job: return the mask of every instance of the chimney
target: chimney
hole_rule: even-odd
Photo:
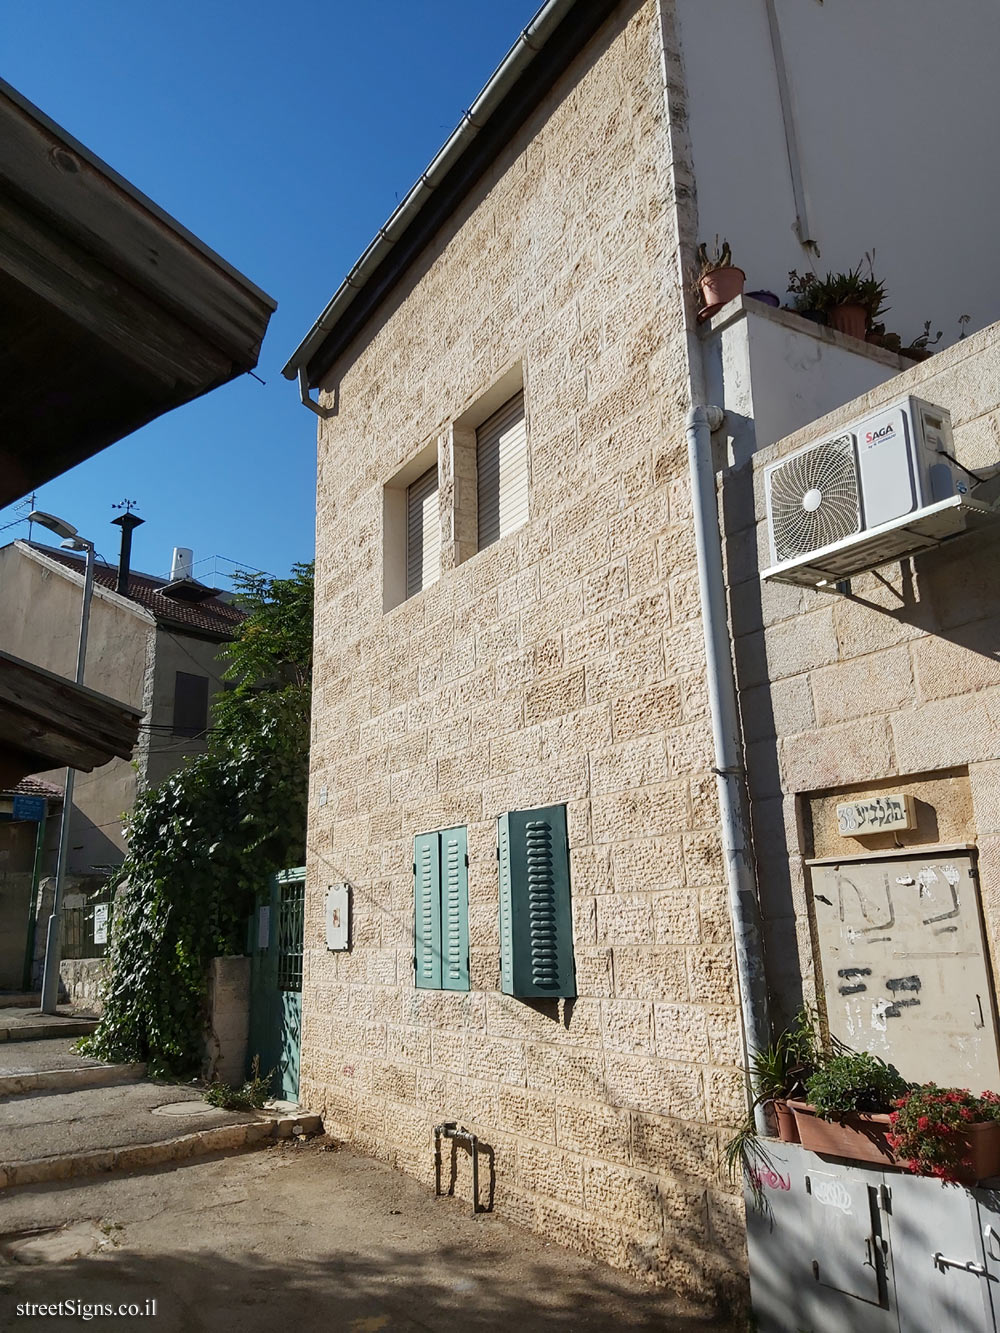
[[[193,549],[181,547],[174,547],[170,576],[171,583],[181,580],[192,580],[193,556]]]
[[[120,554],[116,587],[116,591],[121,594],[127,596],[133,530],[145,521],[131,512],[126,512],[111,522],[121,528],[121,537]]]

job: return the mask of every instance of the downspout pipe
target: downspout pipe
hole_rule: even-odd
[[[693,512],[706,658],[706,674],[712,724],[722,843],[733,932],[748,1078],[753,1056],[767,1047],[771,1038],[760,913],[748,818],[748,800],[729,627],[711,436],[722,425],[723,413],[718,406],[695,405],[689,412],[686,429],[692,486]],[[763,1106],[753,1107],[758,1132],[765,1133]]]
[[[778,18],[774,0],[764,0],[783,126],[795,211],[794,231],[801,245],[817,254],[818,248],[812,234],[807,209],[801,164],[802,160],[796,131],[790,86]]]
[[[306,366],[302,364],[297,368],[297,378],[300,400],[303,405],[321,419],[326,419],[332,415],[331,411],[315,400],[310,396],[310,388]]]

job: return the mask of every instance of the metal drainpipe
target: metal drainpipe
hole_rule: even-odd
[[[311,398],[307,370],[304,365],[297,367],[297,382],[299,391],[300,403],[321,419],[326,419],[333,414],[318,402]]]
[[[691,408],[687,421],[687,437],[693,496],[693,512],[706,658],[706,673],[712,723],[723,854],[725,858],[743,1025],[748,1082],[752,1055],[766,1048],[771,1039],[759,906],[748,819],[748,797],[737,707],[736,687],[732,658],[710,433],[721,426],[724,414],[719,407],[698,405]],[[762,1106],[754,1111],[758,1132],[766,1131]]]
[[[794,229],[800,244],[818,254],[818,248],[812,235],[807,210],[801,164],[801,159],[794,119],[789,81],[778,19],[774,0],[764,0],[785,138],[787,156],[796,214]]]

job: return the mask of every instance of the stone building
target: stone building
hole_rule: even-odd
[[[916,702],[905,686],[921,628],[818,592],[761,587],[755,537],[765,512],[756,461],[813,438],[814,421],[865,394],[889,396],[935,369],[742,297],[700,323],[691,289],[703,178],[715,209],[724,139],[687,72],[704,66],[712,37],[694,3],[552,1],[544,6],[433,163],[370,247],[285,368],[319,418],[316,644],[300,1094],[333,1132],[431,1183],[434,1125],[458,1120],[488,1144],[493,1206],[547,1236],[706,1300],[742,1291],[746,1263],[742,1199],[721,1170],[722,1144],[746,1112],[743,1043],[717,785],[685,424],[691,404],[716,402],[728,415],[716,439],[738,673],[759,833],[766,841],[763,946],[774,960],[775,1009],[790,1013],[812,979],[798,826],[799,795],[895,774],[941,767],[935,755],[915,755]],[[786,242],[768,248],[744,189],[734,192],[732,230],[716,208],[709,224],[756,258],[748,285],[784,290],[785,269],[815,264],[815,247],[852,265],[855,223],[840,207],[795,213],[805,185],[856,169],[835,153],[797,160],[788,117],[788,72],[808,84],[801,30],[785,28],[766,63],[723,42],[723,61],[768,84],[758,155],[782,180]],[[829,700],[870,652],[884,652],[911,750],[890,750],[890,721],[853,714],[840,732]],[[905,216],[925,248],[938,244],[936,211],[916,215],[917,178],[872,224],[871,245]],[[329,887],[347,883],[352,898],[349,949],[327,950],[323,911]],[[956,368],[994,345],[989,331],[943,354]],[[864,19],[820,9],[838,36]],[[950,298],[971,301],[972,273],[964,271]],[[943,393],[966,437],[956,382]],[[878,22],[865,39],[887,47],[893,34]],[[464,1155],[457,1154],[458,1190],[469,1189]],[[916,258],[893,282],[919,281]],[[952,676],[949,659],[919,670]]]
[[[75,785],[67,855],[69,894],[64,928],[65,957],[78,958],[104,953],[103,942],[93,949],[93,912],[83,894],[104,890],[110,868],[120,864],[125,854],[123,821],[141,791],[156,785],[205,748],[213,696],[223,688],[224,646],[232,638],[244,613],[197,580],[156,577],[125,568],[123,582],[116,567],[101,564],[96,568],[84,684],[119,699],[143,718],[134,757],[113,757],[92,772],[79,774]],[[0,549],[0,612],[5,648],[59,677],[71,677],[75,667],[84,570],[83,557],[59,548],[18,540]],[[56,866],[64,768],[39,772],[47,813],[42,826],[0,821],[0,920],[8,937],[0,988],[20,987],[32,891],[43,885],[35,906],[39,921],[47,920]],[[35,932],[35,972],[40,968],[45,942],[44,926]],[[36,854],[36,829],[41,840]]]

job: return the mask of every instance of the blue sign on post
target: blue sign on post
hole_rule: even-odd
[[[46,798],[37,796],[20,795],[14,794],[13,799],[12,819],[16,821],[22,821],[39,822],[45,819],[46,811]]]

